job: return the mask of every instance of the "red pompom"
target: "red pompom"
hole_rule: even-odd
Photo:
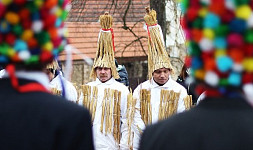
[[[212,0],[210,5],[209,6],[209,10],[214,13],[220,16],[220,15],[224,13],[225,7],[224,0]]]
[[[221,14],[221,18],[222,22],[227,23],[231,22],[235,17],[235,13],[232,11],[227,9]]]
[[[57,19],[55,15],[51,15],[47,16],[43,21],[44,23],[44,27],[47,29],[55,26],[56,19]]]
[[[51,52],[43,50],[41,54],[40,55],[40,62],[48,62],[53,59],[53,54],[52,56]]]
[[[246,56],[253,56],[253,44],[248,44],[244,45],[244,48],[243,48]]]
[[[242,62],[244,58],[244,54],[242,50],[240,49],[234,48],[232,48],[228,50],[228,54],[232,59],[233,61],[237,63],[241,63]]]
[[[32,25],[32,23],[29,19],[25,19],[27,20],[22,21],[22,25],[24,29],[30,29]]]
[[[10,33],[6,35],[6,42],[10,45],[14,45],[16,38],[17,37],[13,34]]]
[[[29,17],[27,16],[30,16],[30,11],[27,9],[26,8],[22,9],[20,12],[19,10],[19,15],[21,19],[21,20],[25,20]]]
[[[27,0],[14,0],[14,3],[18,4],[16,5],[21,5],[25,4]]]
[[[185,59],[185,64],[188,69],[191,65],[192,60],[190,56],[186,56]]]
[[[193,7],[192,7],[188,9],[186,15],[186,19],[187,17],[188,21],[194,21],[198,15],[198,9],[197,9]]]
[[[252,83],[253,81],[253,73],[244,73],[242,79],[243,84],[250,83]]]

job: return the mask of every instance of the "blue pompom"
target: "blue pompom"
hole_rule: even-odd
[[[227,45],[226,39],[221,37],[217,37],[214,41],[214,44],[215,48],[220,49],[226,49]]]
[[[226,56],[221,56],[216,59],[216,64],[218,68],[221,72],[226,72],[230,69],[231,69],[233,65],[233,61],[230,57]]]
[[[198,57],[192,57],[192,67],[194,70],[197,69],[202,68],[202,64],[203,64],[201,59]]]
[[[38,12],[34,12],[32,15],[32,20],[40,20],[40,13]]]
[[[16,40],[14,45],[14,49],[17,51],[28,50],[28,47],[26,42],[22,40]]]
[[[9,32],[11,28],[9,23],[5,20],[4,20],[0,22],[0,34],[3,33],[8,33]]]
[[[241,74],[237,73],[231,73],[228,78],[228,81],[230,85],[235,86],[240,86],[241,82]]]
[[[208,13],[204,19],[204,27],[207,28],[213,28],[211,29],[217,28],[220,24],[220,20],[219,16],[216,15],[212,13]]]
[[[241,19],[235,19],[231,21],[229,25],[229,27],[232,32],[240,33],[244,32],[247,28],[247,22]]]
[[[6,56],[0,55],[0,63],[7,63],[8,62],[8,58]]]
[[[58,17],[55,23],[55,27],[60,27],[60,26],[62,22],[63,21],[59,18]]]

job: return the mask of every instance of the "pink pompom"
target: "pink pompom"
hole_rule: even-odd
[[[229,35],[228,34],[227,41],[229,46],[240,47],[242,46],[244,42],[243,39],[243,37],[239,34],[233,33]]]

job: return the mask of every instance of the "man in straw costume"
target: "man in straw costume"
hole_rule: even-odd
[[[64,97],[68,100],[73,101],[71,102],[76,102],[77,100],[77,93],[76,89],[70,81],[69,81],[65,78],[60,70],[60,67],[57,61],[58,60],[53,60],[52,63],[48,64],[46,68],[46,72],[49,78],[50,82],[50,88],[53,93],[57,95],[63,96]]]
[[[90,76],[95,80],[82,87],[83,99],[80,103],[89,109],[92,116],[94,141],[96,149],[101,150],[133,149],[137,149],[140,135],[140,130],[139,132],[138,127],[144,126],[144,125],[139,114],[135,115],[135,103],[132,102],[131,94],[126,86],[116,81],[119,77],[115,64],[114,59],[114,46],[112,24],[112,16],[106,12],[105,15],[101,15],[99,19],[100,21],[101,29],[98,38],[98,47],[94,62]]]
[[[146,9],[147,13],[144,18],[147,26],[148,36],[148,70],[149,80],[146,81],[137,86],[137,87],[134,91],[133,96],[138,99],[138,101],[140,104],[140,112],[143,120],[146,125],[150,124],[155,123],[159,120],[162,120],[176,113],[183,112],[185,109],[184,101],[183,99],[187,97],[187,93],[185,88],[173,80],[170,76],[173,72],[173,69],[166,51],[160,26],[157,23],[156,16],[156,12],[153,10],[151,10],[147,7]]]
[[[184,27],[189,46],[189,50],[191,62],[191,68],[192,74],[199,86],[197,89],[203,89],[199,92],[205,91],[205,97],[197,106],[186,112],[179,114],[164,121],[148,128],[144,132],[141,143],[141,150],[146,150],[157,149],[162,150],[169,149],[192,150],[200,149],[203,150],[239,150],[237,149],[249,150],[253,150],[253,145],[252,141],[253,137],[253,105],[252,101],[253,81],[252,75],[253,69],[253,31],[253,6],[252,0],[245,1],[237,0],[213,0],[205,1],[197,0],[193,1],[183,0],[181,6],[183,6],[184,20]]]
[[[38,2],[31,0],[0,0],[0,65],[4,65],[6,73],[0,81],[0,134],[0,150],[15,150],[19,149],[24,150],[89,150],[94,149],[91,127],[91,119],[87,110],[60,97],[51,94],[48,89],[49,81],[47,75],[43,72],[47,64],[51,62],[64,48],[67,43],[64,33],[64,22],[67,12],[68,0],[46,0]]]

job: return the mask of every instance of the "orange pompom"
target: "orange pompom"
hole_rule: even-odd
[[[202,39],[203,35],[203,34],[202,30],[197,29],[193,29],[191,32],[193,40],[197,42],[198,42]]]
[[[49,0],[45,1],[45,7],[50,9],[54,7],[56,4],[57,6],[57,2],[59,1],[55,0]]]
[[[232,59],[233,61],[239,63],[243,61],[244,57],[244,53],[239,49],[234,48],[229,50],[228,49],[228,54]]]
[[[216,66],[215,60],[211,58],[209,58],[205,61],[204,66],[205,70],[215,70]]]
[[[27,43],[30,49],[31,48],[32,49],[37,47],[38,43],[38,41],[34,38],[30,38],[32,39],[29,39]]]
[[[51,28],[50,27],[49,32],[51,39],[54,39],[58,37],[58,33],[56,28]]]

